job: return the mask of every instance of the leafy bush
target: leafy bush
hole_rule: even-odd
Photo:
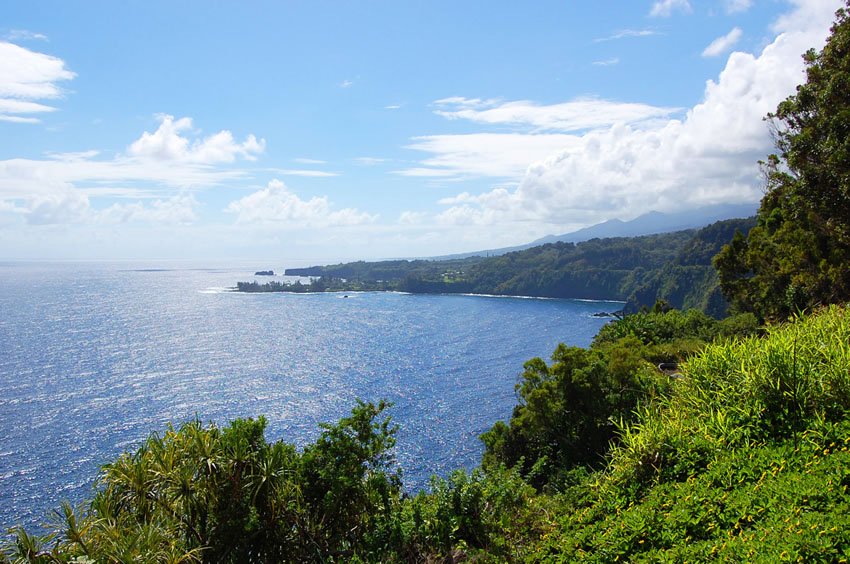
[[[846,308],[832,307],[816,316],[798,319],[795,323],[771,327],[766,338],[751,337],[739,343],[719,342],[708,346],[702,353],[691,358],[684,367],[685,376],[662,406],[645,413],[639,422],[621,430],[621,445],[612,452],[612,472],[619,484],[641,481],[647,472],[646,460],[655,460],[653,475],[670,478],[667,474],[679,454],[748,447],[792,438],[815,425],[844,421],[850,411],[850,324]]]
[[[104,467],[95,496],[87,507],[76,511],[65,505],[52,534],[40,539],[18,529],[8,552],[11,560],[29,562],[130,562],[296,562],[369,557],[389,545],[395,531],[392,517],[401,499],[400,480],[389,452],[394,444],[394,430],[387,419],[377,420],[387,404],[359,403],[350,416],[333,425],[324,425],[319,439],[299,454],[294,446],[281,442],[270,444],[264,440],[265,420],[238,419],[223,429],[194,420],[177,429],[169,428],[163,436],[153,434],[135,453],[127,453]]]

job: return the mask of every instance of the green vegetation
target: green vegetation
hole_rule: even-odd
[[[323,276],[312,279],[309,283],[305,284],[300,281],[290,282],[271,281],[266,283],[250,282],[237,282],[236,291],[250,293],[270,293],[279,292],[302,293],[311,293],[331,291],[384,291],[393,289],[390,285],[372,281],[355,281],[349,282],[339,278]]]
[[[609,456],[607,468],[587,483],[584,491],[572,491],[559,498],[565,510],[544,542],[535,547],[536,555],[566,560],[699,561],[711,560],[837,562],[850,557],[850,524],[847,489],[850,484],[850,378],[846,369],[850,354],[850,313],[837,307],[810,318],[771,328],[766,338],[751,337],[739,342],[719,342],[690,359],[670,395],[641,411],[638,420],[620,429],[620,441]]]
[[[625,311],[632,313],[661,299],[676,308],[685,309],[697,309],[717,318],[722,318],[728,314],[728,304],[721,290],[718,275],[712,264],[712,259],[733,237],[736,233],[747,234],[757,221],[753,218],[722,221],[698,230],[693,238],[685,244],[676,257],[660,268],[646,273],[635,286],[627,300]]]
[[[408,261],[360,262],[328,266],[286,270],[286,275],[322,276],[370,286],[383,284],[389,289],[414,293],[467,293],[545,297],[599,299],[624,299],[628,294],[628,285],[637,272],[660,267],[673,258],[694,234],[689,231],[643,237],[594,240],[577,244],[567,243],[554,243],[495,257],[477,257],[440,261]]]
[[[778,154],[770,155],[763,164],[767,179],[767,190],[758,213],[758,224],[747,237],[737,236],[715,259],[724,292],[738,311],[752,311],[764,319],[785,319],[797,311],[819,305],[850,301],[850,139],[847,126],[850,115],[850,99],[847,86],[850,81],[850,16],[842,9],[826,45],[820,53],[809,51],[804,57],[807,67],[807,81],[770,116],[774,123]]]
[[[430,490],[406,498],[391,453],[394,429],[383,415],[386,405],[359,404],[348,418],[324,427],[318,440],[299,451],[284,442],[268,444],[263,437],[264,420],[237,420],[224,429],[193,422],[150,438],[137,452],[126,454],[104,468],[94,498],[79,510],[63,505],[51,535],[39,538],[19,529],[6,549],[7,560],[26,562],[194,562],[395,561],[675,561],[693,560],[836,561],[850,557],[850,418],[850,311],[837,307],[767,330],[767,335],[729,336],[753,330],[748,318],[718,322],[696,312],[652,311],[608,325],[589,351],[559,347],[551,366],[531,360],[518,388],[522,399],[510,422],[490,434],[482,468],[471,473],[459,471],[444,479],[433,478]],[[668,378],[650,366],[658,359],[683,359],[680,378]],[[716,337],[712,344],[702,345],[702,337]]]
[[[409,497],[403,493],[400,472],[393,461],[394,429],[384,414],[385,404],[360,403],[338,424],[324,426],[318,440],[300,451],[286,442],[266,443],[264,420],[236,420],[223,429],[195,421],[150,437],[141,448],[103,467],[93,499],[78,509],[63,505],[49,535],[36,537],[18,527],[0,559],[11,562],[460,562],[690,562],[848,562],[850,553],[850,309],[837,303],[850,300],[850,160],[848,82],[850,78],[850,17],[842,10],[824,51],[807,53],[808,81],[771,116],[783,125],[777,132],[780,154],[767,160],[768,189],[752,231],[746,222],[722,222],[696,233],[547,245],[495,258],[340,265],[302,274],[347,278],[347,282],[317,279],[304,292],[370,280],[414,291],[448,291],[586,297],[634,291],[634,308],[659,295],[712,310],[717,283],[701,268],[721,242],[732,240],[715,259],[723,291],[740,314],[718,321],[697,310],[676,311],[663,301],[604,326],[588,350],[559,345],[548,364],[539,358],[528,361],[516,387],[519,402],[508,422],[498,422],[481,437],[486,448],[480,469],[433,479],[429,490]],[[760,327],[760,319],[791,321]],[[242,291],[277,291],[249,285]]]
[[[727,304],[719,290],[719,281],[710,260],[737,230],[746,233],[753,224],[754,220],[726,220],[701,229],[630,238],[596,239],[580,243],[553,243],[494,257],[480,257],[435,261],[420,260],[408,261],[358,262],[318,267],[287,269],[286,274],[315,278],[310,284],[238,282],[237,289],[243,292],[295,292],[391,290],[415,293],[467,293],[565,298],[627,300],[626,311],[635,312],[662,299],[677,308],[697,308],[717,318],[726,316]]]
[[[78,556],[93,562],[252,562],[293,562],[346,559],[356,553],[367,556],[377,547],[385,547],[392,532],[389,519],[400,497],[401,482],[388,451],[394,446],[393,431],[387,419],[379,420],[385,404],[360,404],[339,424],[324,426],[318,440],[300,452],[286,442],[267,443],[263,436],[266,420],[236,420],[224,429],[194,421],[160,435],[153,434],[136,453],[128,453],[103,468],[96,495],[84,510],[63,506],[57,533],[41,540],[17,529],[12,559],[28,562],[67,562]]]
[[[659,364],[666,363],[673,369],[718,336],[744,336],[758,331],[754,316],[741,316],[719,322],[695,310],[684,312],[666,309],[659,303],[654,311],[643,312],[620,319],[603,327],[590,349],[560,345],[553,354],[551,366],[538,358],[528,361],[516,389],[519,400],[508,423],[498,422],[481,437],[486,448],[483,460],[484,469],[500,465],[516,467],[533,486],[558,489],[562,482],[570,480],[575,468],[598,469],[604,466],[606,454],[618,441],[618,426],[633,420],[642,407],[650,406],[669,393],[674,381],[658,369]]]

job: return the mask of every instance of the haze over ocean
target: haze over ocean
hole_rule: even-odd
[[[481,449],[477,436],[499,419],[507,419],[516,400],[513,387],[525,361],[534,356],[548,357],[560,341],[585,347],[605,321],[591,314],[620,308],[618,303],[445,295],[367,294],[242,294],[225,291],[267,264],[236,267],[163,263],[0,263],[0,421],[0,528],[20,523],[29,526],[42,522],[63,498],[78,502],[88,494],[99,467],[125,450],[136,448],[149,433],[197,417],[223,426],[236,417],[268,417],[267,437],[302,444],[317,437],[319,422],[333,422],[349,413],[357,398],[374,402],[384,397],[395,404],[389,413],[399,428],[396,452],[408,490],[427,486],[428,476],[478,464]]]

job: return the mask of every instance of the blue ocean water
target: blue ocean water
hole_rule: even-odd
[[[238,281],[254,279],[253,271],[266,265],[217,267],[186,265],[0,263],[0,531],[20,522],[30,527],[43,521],[63,498],[77,502],[89,495],[99,467],[124,450],[136,448],[150,432],[197,417],[223,425],[234,418],[265,415],[268,420],[267,438],[302,444],[317,437],[319,422],[333,422],[349,413],[357,398],[373,402],[383,398],[395,403],[388,413],[399,427],[396,453],[408,490],[427,486],[428,476],[478,464],[482,448],[477,436],[499,419],[508,418],[515,403],[514,387],[525,360],[535,356],[548,357],[560,341],[585,347],[605,321],[591,314],[620,308],[617,303],[468,296],[379,293],[326,294],[243,294],[226,291]]]

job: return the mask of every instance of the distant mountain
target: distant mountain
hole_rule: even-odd
[[[526,244],[518,246],[433,257],[438,260],[457,259],[475,256],[497,256],[549,243],[560,242],[570,242],[577,243],[597,238],[630,237],[663,233],[699,228],[721,220],[748,217],[754,215],[758,207],[757,203],[741,205],[720,205],[701,208],[684,212],[673,213],[649,212],[629,221],[614,219],[572,232],[560,235],[549,235]]]

